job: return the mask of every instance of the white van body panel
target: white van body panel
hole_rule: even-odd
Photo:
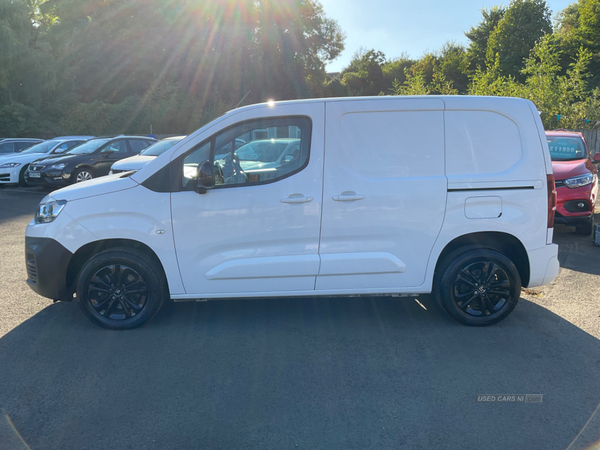
[[[171,196],[174,238],[181,273],[186,293],[194,295],[219,294],[237,295],[251,292],[313,290],[319,269],[318,247],[321,218],[324,134],[324,102],[307,103],[273,108],[266,106],[259,110],[244,111],[228,115],[220,124],[221,129],[248,119],[293,115],[309,117],[312,122],[309,162],[305,168],[292,176],[268,184],[215,189],[202,196],[192,191],[173,192]],[[195,143],[200,143],[215,133],[210,129],[193,137]],[[303,203],[283,203],[291,197],[302,197],[310,200]],[[173,159],[187,149],[182,149],[173,153]]]
[[[53,223],[28,225],[27,236],[53,238],[73,253],[88,243],[121,238],[145,244],[156,254],[165,271],[172,299],[280,296],[431,293],[437,263],[447,246],[457,239],[475,233],[501,233],[516,238],[526,251],[529,264],[529,287],[548,283],[558,274],[557,245],[549,244],[553,230],[547,228],[547,174],[551,172],[548,150],[534,105],[526,100],[461,96],[449,97],[421,96],[306,100],[247,106],[228,113],[187,137],[127,178],[114,174],[53,192],[52,198],[69,202]],[[312,123],[309,162],[303,170],[273,183],[213,189],[202,195],[192,191],[156,192],[143,185],[151,176],[224,129],[249,119],[308,116]],[[300,203],[281,202],[300,195],[308,201]]]
[[[85,245],[94,242],[112,239],[124,239],[142,243],[152,249],[161,262],[168,280],[170,292],[175,295],[185,293],[176,259],[171,223],[170,194],[153,192],[139,185],[128,178],[118,179],[118,175],[99,178],[75,185],[83,191],[83,198],[69,200],[73,191],[66,188],[52,193],[50,197],[57,200],[67,199],[68,203],[55,221],[49,224],[36,224],[32,222],[28,227],[27,235],[39,237],[52,236],[73,253]],[[99,195],[96,190],[105,185],[115,190]]]
[[[446,197],[447,183],[444,171],[444,101],[432,98],[397,98],[392,101],[380,102],[349,101],[328,103],[322,226],[320,243],[321,271],[317,277],[316,290],[361,289],[387,288],[394,290],[423,285],[429,253],[442,226]]]

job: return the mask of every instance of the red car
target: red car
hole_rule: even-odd
[[[576,227],[576,233],[583,235],[591,235],[593,227],[593,214],[596,201],[598,182],[598,170],[595,163],[600,163],[600,152],[592,156],[589,152],[585,141],[581,133],[562,130],[546,131],[547,140],[550,151],[557,193],[557,203],[555,221],[557,223]]]

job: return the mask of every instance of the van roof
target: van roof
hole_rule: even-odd
[[[285,105],[303,103],[322,103],[345,102],[350,101],[354,102],[359,101],[372,101],[383,102],[401,99],[415,99],[442,100],[445,104],[450,103],[452,108],[456,107],[463,108],[468,107],[470,103],[474,103],[481,107],[487,103],[492,102],[496,104],[504,102],[522,102],[534,105],[529,100],[513,97],[483,96],[453,95],[421,95],[417,96],[377,96],[337,97],[293,100],[271,101],[243,106],[229,111],[225,114],[236,111],[251,109],[258,107]]]

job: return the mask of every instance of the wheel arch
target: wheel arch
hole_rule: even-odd
[[[168,286],[168,279],[162,263],[160,259],[152,249],[147,245],[139,241],[128,239],[106,239],[90,242],[84,245],[77,250],[70,259],[66,274],[66,284],[67,288],[70,292],[74,292],[77,279],[83,265],[94,255],[102,251],[113,248],[133,248],[142,251],[157,262],[161,269]]]
[[[457,237],[448,243],[441,252],[437,260],[433,277],[436,281],[438,274],[438,269],[448,254],[462,247],[470,245],[478,245],[492,248],[499,251],[508,257],[515,265],[520,275],[523,286],[528,286],[530,278],[530,264],[526,249],[520,240],[513,235],[502,232],[474,232]]]

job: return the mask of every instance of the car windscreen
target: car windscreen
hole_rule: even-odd
[[[574,137],[547,136],[547,140],[550,151],[551,159],[554,161],[567,161],[588,158],[582,138]]]
[[[163,153],[177,143],[181,141],[182,137],[181,139],[170,139],[161,141],[154,144],[149,147],[141,152],[140,155],[149,156],[158,156]]]
[[[252,142],[241,147],[235,152],[241,160],[249,161],[268,162],[272,162],[276,161],[288,145],[288,141],[281,142],[275,139]]]
[[[74,147],[66,151],[65,154],[79,154],[77,155],[86,154],[91,154],[103,145],[110,141],[110,139],[95,139],[86,142],[80,145]]]
[[[57,145],[62,141],[56,140],[48,140],[32,146],[26,149],[21,151],[20,154],[43,153],[47,153],[53,149]]]

